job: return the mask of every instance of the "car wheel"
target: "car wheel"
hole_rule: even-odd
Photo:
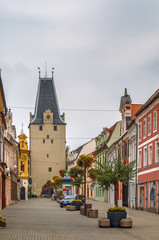
[[[61,208],[64,208],[62,207],[64,206],[60,205]]]

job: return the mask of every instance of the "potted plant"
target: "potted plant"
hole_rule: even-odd
[[[76,206],[76,210],[80,210],[80,207],[83,205],[82,200],[78,199],[73,199],[71,204],[72,206]]]
[[[107,217],[110,221],[110,227],[120,227],[120,223],[121,219],[126,218],[127,216],[127,212],[126,212],[124,207],[112,207],[108,209],[107,213]]]
[[[6,227],[6,223],[5,218],[4,220],[0,214],[0,228],[5,228]]]

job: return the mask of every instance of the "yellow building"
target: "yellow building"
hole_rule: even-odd
[[[28,188],[29,168],[28,162],[29,162],[30,151],[28,150],[28,146],[26,141],[27,137],[23,132],[23,128],[22,130],[19,136],[18,135],[20,147],[20,153],[21,153],[18,158],[18,179],[21,181],[19,182],[20,188],[20,194],[19,198],[23,200],[28,200]]]
[[[43,185],[48,181],[46,180],[52,180],[53,176],[59,175],[59,170],[66,168],[66,160],[65,133],[66,125],[64,121],[64,114],[60,117],[58,102],[54,83],[53,74],[51,79],[46,77],[42,78],[39,75],[39,82],[36,101],[34,115],[30,115],[30,123],[29,127],[30,135],[31,164],[30,170],[30,174],[32,178],[32,194],[40,195],[42,190]]]

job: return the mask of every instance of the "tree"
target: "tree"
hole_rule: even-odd
[[[118,206],[117,195],[118,197],[118,183],[119,181],[123,183],[124,185],[128,185],[130,180],[135,176],[136,172],[136,171],[134,168],[135,161],[130,163],[126,163],[126,160],[123,161],[119,158],[117,158],[112,161],[105,161],[101,164],[98,162],[96,162],[99,170],[101,171],[95,173],[95,177],[97,182],[100,186],[102,188],[105,190],[108,190],[111,185],[114,185],[115,192],[114,190],[115,205]]]
[[[94,158],[92,156],[88,155],[80,155],[79,159],[77,161],[77,165],[81,167],[82,167],[82,168],[84,172],[84,215],[86,215],[86,171],[91,167],[94,160]]]
[[[79,167],[75,166],[77,167],[72,167],[69,172],[70,177],[74,180],[72,180],[72,185],[76,186],[77,192],[77,199],[79,199],[79,189],[81,184],[83,184],[83,177],[82,179],[83,173],[83,169],[80,167]]]

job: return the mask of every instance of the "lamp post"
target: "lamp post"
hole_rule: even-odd
[[[86,165],[84,168],[84,215],[86,215]]]

